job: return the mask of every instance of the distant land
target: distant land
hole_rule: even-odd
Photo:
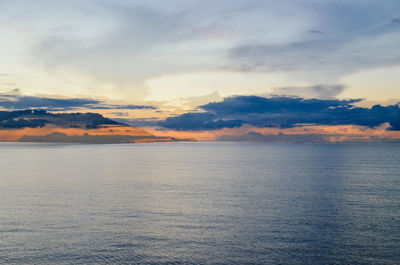
[[[18,111],[0,111],[0,141],[5,142],[54,142],[77,143],[132,143],[155,142],[164,142],[177,141],[177,139],[170,137],[158,137],[141,129],[106,118],[97,113],[52,113],[42,110],[22,110]]]
[[[292,143],[358,143],[385,143],[383,142],[391,143],[395,142],[398,143],[400,142],[400,138],[394,138],[379,136],[369,136],[365,137],[358,135],[351,135],[329,134],[306,133],[302,134],[286,134],[281,132],[277,134],[264,134],[256,132],[250,132],[245,134],[239,135],[222,135],[217,138],[217,141],[228,142],[256,142],[279,143],[289,144]]]

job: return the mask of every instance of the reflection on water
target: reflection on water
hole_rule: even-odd
[[[184,143],[97,145],[74,145],[3,143],[0,147],[0,264],[63,264],[156,263],[283,264],[400,264],[400,144],[314,145],[287,145],[236,143]]]

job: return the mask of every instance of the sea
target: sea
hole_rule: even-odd
[[[176,142],[170,143],[127,144],[80,144],[0,143],[0,264],[324,264],[400,264],[400,143],[330,144],[289,144],[210,142]]]

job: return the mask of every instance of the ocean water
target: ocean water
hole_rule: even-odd
[[[400,264],[400,144],[295,145],[252,143],[174,143],[90,145],[2,143],[0,149],[0,264]]]

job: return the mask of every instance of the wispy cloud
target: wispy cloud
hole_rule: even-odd
[[[298,4],[300,12],[304,12],[310,15],[311,25],[318,26],[318,30],[312,29],[306,30],[310,36],[301,35],[296,38],[286,39],[281,42],[272,42],[267,39],[253,43],[249,42],[232,48],[229,53],[230,59],[230,67],[237,70],[250,71],[311,71],[315,72],[322,71],[328,72],[331,77],[337,78],[342,75],[368,68],[392,65],[400,63],[400,55],[397,48],[400,44],[398,18],[392,18],[400,9],[399,1],[387,1],[383,6],[381,3],[368,1],[369,3],[353,1],[327,1],[313,2],[309,11],[301,10],[304,5],[301,0]]]
[[[139,109],[156,109],[156,107],[147,105],[125,105],[113,104],[112,102],[108,102],[100,100],[84,98],[59,98],[40,96],[30,96],[22,95],[18,89],[8,92],[0,93],[0,107],[7,110],[39,109],[54,111],[63,111],[81,109],[117,109],[121,110],[126,109],[126,110]]]
[[[323,34],[323,32],[319,30],[309,30],[308,33],[315,34]]]
[[[400,18],[393,18],[391,22],[395,24],[400,24]]]
[[[273,89],[272,94],[286,96],[296,96],[310,98],[327,99],[331,99],[335,98],[344,91],[345,87],[344,85],[314,85],[316,86],[298,87],[279,87]]]
[[[108,104],[100,101],[96,104],[90,105],[89,107],[93,109],[122,109],[126,110],[143,109],[157,109],[156,107],[148,105],[124,105]]]

